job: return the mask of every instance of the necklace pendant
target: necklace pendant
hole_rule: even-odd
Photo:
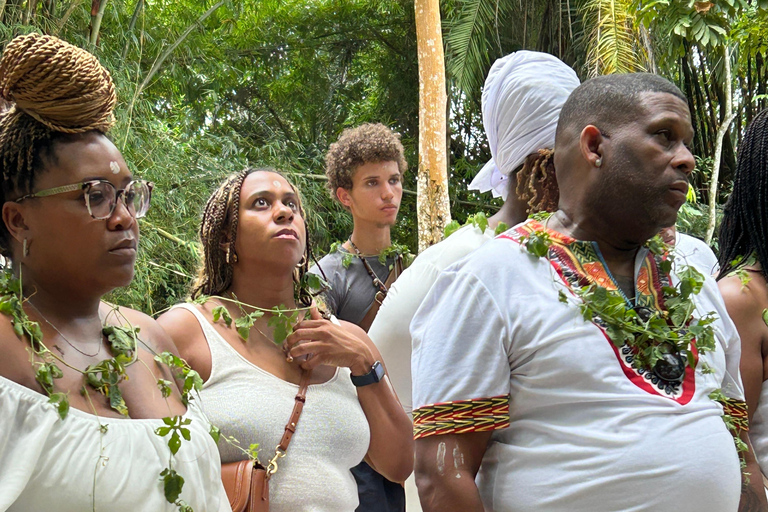
[[[654,365],[652,369],[654,375],[667,382],[674,383],[680,383],[684,380],[685,372],[685,362],[677,349],[669,343],[665,342],[658,347],[662,353],[662,357]]]

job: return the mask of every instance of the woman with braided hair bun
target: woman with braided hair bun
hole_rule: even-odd
[[[172,342],[154,320],[139,312],[107,304],[101,298],[113,289],[129,284],[133,276],[139,233],[138,220],[149,208],[152,184],[134,177],[106,133],[112,124],[116,95],[111,77],[94,56],[55,37],[29,33],[9,42],[0,61],[0,97],[11,106],[0,114],[0,189],[3,221],[0,225],[0,253],[12,262],[0,277],[0,450],[0,510],[80,512],[85,510],[136,511],[208,511],[231,510],[221,488],[218,454],[208,422],[187,393],[182,394],[175,379],[195,379],[176,355]]]

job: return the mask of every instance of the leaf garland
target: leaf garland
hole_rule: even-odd
[[[691,297],[701,293],[705,277],[691,266],[683,266],[675,270],[679,280],[676,286],[663,286],[664,310],[647,309],[650,313],[644,317],[628,304],[624,296],[618,290],[610,290],[594,283],[571,290],[581,300],[579,307],[585,321],[594,322],[597,318],[605,327],[605,331],[615,346],[620,347],[626,344],[636,350],[634,361],[639,367],[649,371],[667,354],[674,352],[680,353],[684,365],[694,367],[696,362],[691,347],[695,340],[697,353],[702,354],[716,350],[716,342],[712,325],[717,318],[713,311],[700,318],[693,317],[695,306]],[[537,258],[548,257],[552,239],[547,230],[538,230],[520,238],[521,247]],[[654,255],[664,257],[659,263],[660,270],[668,275],[673,270],[673,259],[666,256],[672,253],[658,234],[644,245]],[[734,438],[734,442],[741,461],[742,468],[746,468],[745,455],[748,448],[738,435],[743,426],[742,421],[725,412],[721,417]],[[720,388],[708,395],[714,401],[724,404],[729,401]],[[715,370],[700,359],[700,371],[704,374],[711,374]],[[568,296],[561,289],[557,295],[560,302],[569,304]],[[768,310],[762,315],[768,325]]]
[[[20,338],[26,338],[36,380],[48,396],[50,403],[56,406],[57,413],[62,421],[67,418],[70,408],[68,393],[55,391],[55,380],[64,377],[59,363],[83,375],[85,382],[80,392],[93,407],[88,391],[89,387],[104,395],[108,400],[111,408],[124,416],[128,416],[129,412],[118,385],[128,378],[126,368],[138,361],[139,327],[106,324],[102,330],[112,357],[81,370],[71,365],[50,351],[43,342],[43,335],[39,323],[30,320],[23,308],[23,296],[21,279],[14,276],[10,267],[0,271],[0,312],[9,316],[15,333]],[[185,480],[173,468],[173,456],[179,451],[183,438],[186,442],[191,440],[191,432],[187,427],[192,421],[181,416],[161,418],[165,426],[155,430],[156,434],[162,437],[168,436],[168,445],[170,453],[169,464],[159,475],[163,482],[164,494],[167,501],[176,505],[181,512],[194,512],[191,506],[179,499]],[[185,406],[189,405],[192,391],[199,391],[202,387],[202,378],[182,359],[168,351],[154,356],[155,360],[168,366],[175,375],[183,380],[181,398]],[[164,379],[158,379],[157,384],[162,396],[167,399],[172,393],[171,382]],[[102,436],[108,432],[108,425],[99,422],[99,430]],[[211,435],[217,440],[218,429],[211,425]],[[113,311],[122,315],[116,306]]]

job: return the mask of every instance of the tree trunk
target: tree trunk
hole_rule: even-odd
[[[442,240],[444,227],[451,221],[448,188],[446,133],[447,133],[446,110],[447,100],[444,55],[439,4],[439,0],[415,0],[415,4],[419,74],[419,165],[417,181],[417,205],[419,252]]]
[[[97,44],[101,24],[108,1],[109,0],[93,0],[91,14],[91,31],[89,39],[91,50],[95,49]]]
[[[732,108],[732,93],[730,57],[729,49],[724,47],[725,88],[723,101],[720,104],[720,109],[723,117],[723,121],[718,129],[715,144],[715,149],[712,173],[709,194],[709,205],[708,209],[709,217],[705,240],[706,244],[710,244],[714,233],[716,222],[716,214],[717,194],[723,143],[725,137],[728,132],[728,128],[735,115]]]

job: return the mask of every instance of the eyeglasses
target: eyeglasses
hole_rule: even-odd
[[[99,220],[108,219],[115,210],[118,200],[122,194],[124,203],[131,216],[137,219],[144,217],[149,209],[152,191],[154,187],[154,183],[143,180],[133,180],[123,189],[117,190],[108,180],[95,180],[47,189],[25,195],[17,199],[17,203],[27,199],[45,197],[83,189],[87,209],[92,218]]]

